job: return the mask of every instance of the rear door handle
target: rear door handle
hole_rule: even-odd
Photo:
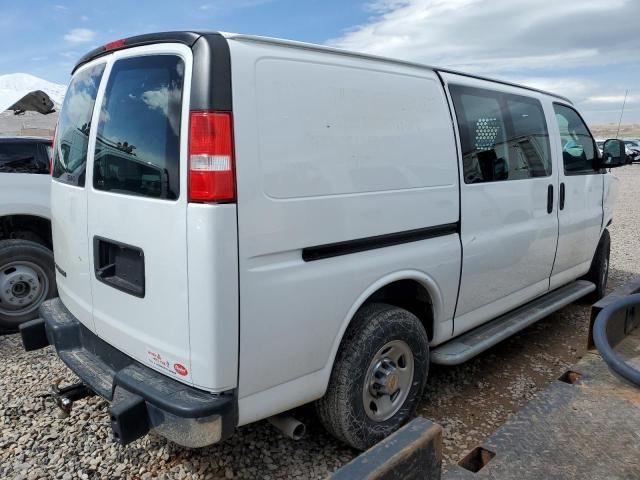
[[[548,187],[547,198],[547,211],[550,215],[551,214],[553,210],[553,185],[550,184]]]
[[[562,210],[564,209],[565,201],[565,184],[563,183],[560,184],[559,203],[559,209]]]

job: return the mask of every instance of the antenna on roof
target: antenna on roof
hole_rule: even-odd
[[[623,116],[624,110],[626,103],[627,98],[629,90],[627,89],[625,92],[625,94],[622,106],[621,113],[617,130],[616,137],[615,137],[617,140],[620,130],[621,123]]]

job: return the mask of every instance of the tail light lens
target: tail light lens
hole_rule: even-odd
[[[211,112],[193,111],[190,115],[189,166],[189,201],[196,202],[232,202],[236,200],[235,189],[235,174],[233,152],[232,117],[230,112]]]

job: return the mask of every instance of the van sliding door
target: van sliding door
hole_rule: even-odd
[[[547,124],[541,100],[514,92],[497,91],[492,83],[449,75],[449,90],[455,110],[462,152],[461,178],[461,238],[463,246],[463,261],[460,291],[455,321],[454,332],[458,334],[506,312],[548,291],[556,247],[558,224],[555,208],[557,172],[553,169]]]

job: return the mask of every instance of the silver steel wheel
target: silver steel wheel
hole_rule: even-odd
[[[363,400],[365,412],[370,419],[379,422],[387,420],[397,413],[404,403],[412,386],[414,374],[414,360],[412,352],[408,344],[401,340],[394,340],[384,345],[376,354],[368,367],[363,388]]]
[[[25,261],[16,261],[0,266],[0,314],[11,317],[24,315],[32,312],[38,308],[43,299],[45,299],[49,290],[49,283],[48,278],[43,268],[33,262]]]

